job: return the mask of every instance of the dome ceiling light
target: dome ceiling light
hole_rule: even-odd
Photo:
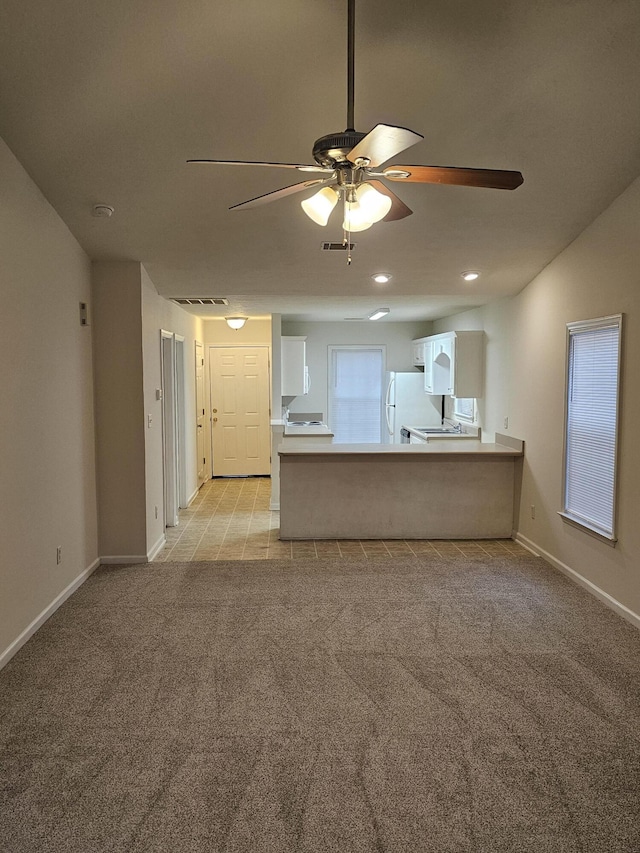
[[[225,321],[230,328],[234,330],[238,330],[242,328],[245,324],[248,318],[243,316],[237,316],[233,317],[225,317]]]

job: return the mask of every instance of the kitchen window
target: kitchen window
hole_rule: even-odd
[[[563,509],[560,514],[564,519],[581,527],[613,544],[615,540],[615,500],[618,435],[622,314],[598,319],[567,324],[567,375],[566,398]]]
[[[462,419],[471,422],[475,422],[475,398],[454,398],[453,407],[454,418]]]
[[[380,443],[382,436],[381,411],[385,356],[385,348],[368,346],[329,346],[329,374],[330,378],[328,408],[329,424],[334,436],[334,443]]]

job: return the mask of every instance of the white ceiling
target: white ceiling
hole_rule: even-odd
[[[392,308],[387,320],[431,319],[520,290],[640,173],[640,4],[635,0],[412,0],[356,0],[355,128],[364,132],[380,122],[412,128],[426,137],[392,162],[521,170],[525,185],[514,191],[397,183],[391,187],[415,213],[357,235],[353,263],[348,268],[343,253],[322,253],[321,242],[343,239],[337,211],[324,229],[308,220],[298,203],[313,190],[251,210],[228,211],[228,206],[301,180],[296,170],[187,165],[190,158],[310,162],[314,139],[346,127],[346,0],[108,0],[40,0],[37,11],[23,0],[3,0],[0,33],[0,133],[92,259],[140,259],[163,296],[225,296],[231,304],[205,315],[282,313],[287,318],[324,320],[363,317],[379,306]],[[90,212],[97,202],[115,207],[111,220],[95,219]],[[388,286],[374,285],[370,274],[382,269],[394,275]],[[468,285],[459,276],[466,269],[482,270],[480,281]]]

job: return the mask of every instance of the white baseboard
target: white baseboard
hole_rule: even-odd
[[[200,488],[196,488],[190,497],[188,498],[187,503],[187,508],[190,506],[198,494]]]
[[[100,562],[105,565],[137,564],[150,562],[156,556],[166,543],[166,536],[163,534],[150,549],[147,554],[141,555],[104,555],[100,557]]]
[[[601,601],[636,627],[640,629],[640,615],[634,612],[576,571],[556,558],[548,552],[518,532],[514,538],[524,547],[537,556],[541,556],[546,561]]]
[[[271,502],[269,506],[269,509],[273,511],[278,511],[280,510],[280,506],[279,502]]]
[[[155,557],[166,544],[166,535],[163,533],[157,541],[147,553],[147,562],[152,561]]]
[[[66,587],[30,624],[0,655],[0,668],[1,670],[19,650],[56,611],[84,582],[101,564],[101,560],[98,558]]]
[[[115,565],[130,564],[145,563],[149,561],[146,554],[143,555],[109,555],[101,556],[100,563],[104,565]]]

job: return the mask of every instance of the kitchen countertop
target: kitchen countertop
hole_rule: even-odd
[[[460,440],[469,440],[471,439],[480,440],[480,435],[479,428],[465,425],[462,428],[460,432],[425,433],[417,426],[404,424],[403,428],[409,431],[411,435],[417,438],[421,441],[431,441],[436,440],[438,441],[451,439]],[[433,429],[437,427],[427,427]]]
[[[333,434],[326,423],[317,424],[299,425],[284,422],[284,436],[297,436],[301,435],[308,436],[333,436]]]
[[[390,457],[396,456],[417,455],[431,456],[436,455],[523,456],[522,442],[512,439],[513,446],[496,442],[486,443],[473,439],[461,441],[454,437],[450,440],[439,438],[438,442],[418,444],[323,444],[299,446],[279,445],[278,452],[280,456],[301,455],[337,456],[342,455],[372,455]]]

